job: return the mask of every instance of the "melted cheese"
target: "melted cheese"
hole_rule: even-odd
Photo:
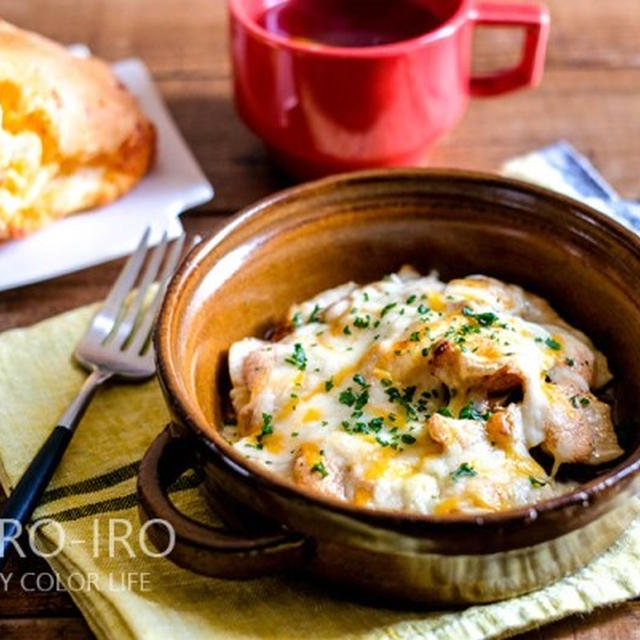
[[[230,347],[230,367],[238,425],[225,431],[228,438],[241,452],[301,486],[363,506],[441,515],[502,510],[535,502],[572,488],[550,477],[529,452],[540,444],[560,462],[620,454],[605,405],[594,399],[578,401],[578,392],[589,393],[590,379],[609,379],[606,361],[585,336],[568,325],[544,301],[514,286],[479,275],[444,283],[434,274],[422,278],[409,267],[399,273],[360,288],[351,282],[291,308],[286,321],[292,330],[276,343],[249,338]],[[598,432],[607,434],[607,446],[602,448],[583,426],[594,422],[582,421],[583,450],[572,450],[573,436],[565,437],[563,420],[574,420],[589,402],[598,403]]]

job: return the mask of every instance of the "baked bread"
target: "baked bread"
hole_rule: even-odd
[[[153,159],[155,148],[155,131],[133,97],[115,77],[106,63],[93,57],[82,59],[73,56],[62,46],[36,34],[21,30],[0,20],[0,241],[20,237],[70,213],[110,202],[130,190],[147,171]]]

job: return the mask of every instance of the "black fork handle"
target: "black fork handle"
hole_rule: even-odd
[[[98,370],[94,370],[84,383],[82,388],[47,439],[31,462],[15,488],[11,493],[0,514],[0,523],[2,527],[2,538],[0,542],[0,571],[4,568],[10,548],[21,533],[33,513],[58,466],[71,440],[77,426],[84,414],[97,388],[112,375]]]
[[[21,534],[25,523],[29,520],[41,497],[49,483],[71,439],[73,432],[67,428],[59,425],[52,432],[38,452],[6,502],[2,511],[1,517],[3,531],[0,549],[0,571],[4,566],[11,546]]]

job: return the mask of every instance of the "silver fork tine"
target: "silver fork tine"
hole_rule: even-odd
[[[101,342],[112,331],[123,303],[137,278],[147,252],[147,244],[151,229],[147,227],[135,251],[129,258],[119,275],[103,304],[91,323],[83,339]]]
[[[146,311],[134,336],[127,348],[127,351],[132,351],[137,354],[141,352],[148,339],[154,323],[166,286],[174,271],[180,259],[186,235],[182,234],[174,243],[169,252],[159,279],[158,290]],[[152,354],[152,349],[150,349],[148,354]]]
[[[165,231],[160,242],[153,251],[150,259],[142,275],[142,278],[137,288],[137,293],[134,299],[128,307],[124,316],[117,326],[114,338],[108,338],[107,342],[112,343],[114,347],[121,349],[128,338],[132,337],[133,333],[136,329],[136,322],[141,310],[150,285],[157,276],[162,260],[165,255],[167,246],[167,232]]]

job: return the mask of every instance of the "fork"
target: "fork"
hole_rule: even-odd
[[[159,244],[151,251],[148,245],[150,231],[147,227],[135,252],[131,255],[101,307],[94,317],[86,333],[77,346],[74,355],[79,364],[90,372],[79,392],[64,413],[46,441],[36,455],[8,499],[0,515],[0,521],[5,527],[0,546],[0,571],[3,568],[9,548],[19,536],[40,500],[96,391],[108,380],[116,378],[124,382],[144,381],[154,376],[156,369],[151,336],[155,319],[167,284],[177,265],[184,243],[184,234],[171,243],[164,234]],[[146,298],[151,295],[150,287],[157,278],[159,287],[146,306]]]

